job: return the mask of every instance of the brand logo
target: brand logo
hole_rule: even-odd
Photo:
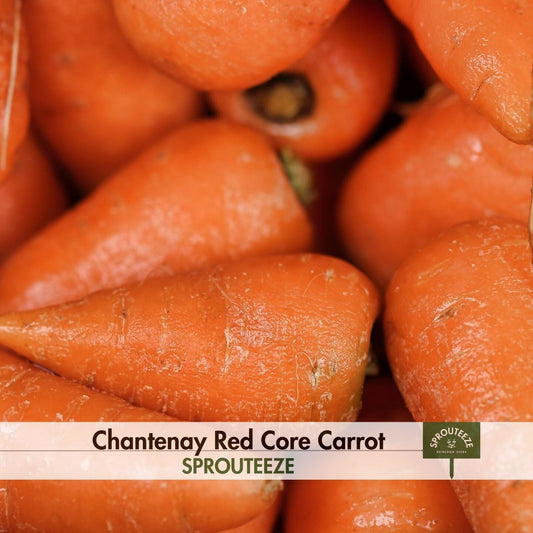
[[[423,458],[446,458],[450,459],[450,478],[454,478],[454,459],[459,458],[464,459],[481,457],[480,428],[480,422],[423,422]]]

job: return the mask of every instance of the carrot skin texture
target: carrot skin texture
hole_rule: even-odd
[[[527,313],[532,312],[533,276],[525,226],[518,222],[495,219],[489,219],[455,226],[409,257],[395,273],[386,293],[385,326],[387,353],[398,385],[415,420],[443,420],[524,421],[533,420],[533,377],[529,371],[531,363],[529,348],[533,340],[533,331],[529,326]],[[479,378],[480,368],[484,379]]]
[[[501,533],[514,533],[518,531],[531,531],[533,520],[533,484],[532,480],[520,481],[488,481],[484,480],[474,481],[458,481],[453,481],[453,486],[476,533],[492,533],[497,531]]]
[[[227,488],[220,486],[218,481],[174,481],[96,480],[80,481],[66,480],[24,481],[0,482],[0,499],[6,483],[9,496],[10,514],[4,527],[0,516],[0,526],[10,533],[32,533],[36,529],[41,533],[92,533],[106,530],[110,521],[114,531],[121,533],[187,533],[191,532],[214,533],[225,527],[236,527],[267,508],[271,500],[267,490],[262,489],[270,482],[241,481],[225,481]]]
[[[0,183],[7,177],[14,163],[15,154],[27,135],[29,123],[29,104],[27,90],[28,66],[28,46],[25,26],[20,14],[17,14],[16,2],[12,0],[0,0],[0,22],[2,29],[0,36],[0,90],[0,154],[4,155],[5,147],[5,161],[0,155]],[[14,42],[18,42],[18,49],[16,65],[16,76],[14,80],[11,105],[9,105],[10,86],[12,81],[12,62]],[[19,16],[19,31],[17,36],[15,20]],[[4,142],[4,133],[7,133],[6,142]],[[5,123],[9,120],[9,124]]]
[[[448,481],[359,480],[347,481],[297,481],[289,485],[285,513],[285,533],[350,533],[354,532],[375,533],[390,531],[406,533],[421,533],[429,531],[436,533],[468,533],[472,532],[461,507]]]
[[[206,120],[187,125],[156,144],[104,183],[100,188],[17,251],[0,269],[0,307],[2,311],[38,307],[76,299],[96,290],[112,287],[158,275],[189,270],[244,256],[305,251],[311,247],[312,230],[304,210],[290,186],[277,157],[267,140],[258,133],[245,127],[216,120]]]
[[[349,0],[312,0],[302,3],[285,0],[277,0],[268,3],[245,0],[238,3],[226,0],[212,0],[208,5],[200,0],[179,3],[166,0],[157,3],[145,0],[114,0],[113,5],[120,25],[125,35],[137,52],[165,72],[201,90],[239,90],[262,82],[284,69],[304,55],[318,40],[328,26]]]
[[[452,225],[472,219],[494,215],[510,217],[526,222],[529,214],[531,179],[533,172],[533,146],[518,145],[505,138],[484,118],[454,95],[437,88],[412,116],[394,132],[365,154],[350,173],[341,192],[338,215],[340,236],[349,257],[381,287],[385,287],[397,267],[409,254]]]
[[[279,147],[287,146],[306,161],[322,161],[340,156],[359,144],[379,121],[390,101],[396,78],[398,55],[394,24],[387,10],[381,5],[371,0],[355,0],[348,5],[321,39],[304,57],[289,67],[286,72],[302,74],[308,81],[314,93],[314,105],[310,115],[284,124],[280,124],[262,117],[250,105],[245,91],[210,93],[210,101],[221,115],[259,130],[270,136]]]
[[[67,196],[43,150],[29,136],[18,151],[10,174],[0,185],[0,260],[4,258],[33,234],[67,208],[68,202]]]
[[[25,533],[36,530],[42,533],[91,533],[109,529],[119,532],[160,533],[165,532],[216,531],[244,523],[269,508],[281,486],[266,482],[216,481],[154,481],[48,480],[42,481],[17,480],[0,482],[0,530],[12,533]],[[0,380],[2,391],[0,398],[0,420],[5,421],[100,421],[172,422],[176,420],[162,414],[133,406],[117,398],[90,389],[50,374],[0,349]]]
[[[385,322],[387,353],[398,385],[416,421],[533,421],[533,380],[531,372],[531,357],[533,302],[533,273],[526,226],[518,222],[499,219],[488,219],[455,226],[414,254],[398,269],[389,286],[386,297]],[[461,481],[454,484],[476,533],[530,531],[533,527],[533,482],[481,481]]]
[[[413,33],[421,49],[442,81],[489,119],[498,130],[512,141],[525,144],[533,142],[533,119],[532,108],[533,78],[530,73],[533,60],[533,4],[528,0],[463,0],[451,2],[429,2],[425,0],[387,0],[387,4],[398,17]]]
[[[30,95],[34,119],[41,133],[71,173],[79,188],[85,191],[91,190],[106,177],[133,158],[144,148],[173,129],[200,115],[204,104],[198,92],[167,77],[139,58],[124,39],[116,22],[111,4],[108,0],[88,0],[78,3],[64,2],[60,0],[30,0],[24,2],[24,14],[28,29],[31,56],[30,63]]]
[[[296,254],[243,260],[170,278],[152,279],[134,286],[95,293],[79,301],[50,308],[6,315],[0,318],[0,343],[60,374],[121,397],[137,405],[164,412],[182,419],[210,421],[239,421],[354,420],[359,408],[372,324],[378,311],[378,293],[364,275],[344,261],[326,256]]]
[[[234,529],[218,532],[221,533],[272,533],[275,524],[282,506],[282,498],[278,497],[274,503],[268,509],[246,524]]]

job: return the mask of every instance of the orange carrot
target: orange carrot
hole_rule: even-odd
[[[533,342],[533,270],[526,226],[517,222],[494,218],[455,226],[407,259],[393,277],[387,291],[385,317],[387,353],[398,385],[416,421],[533,421],[533,379],[531,371],[531,346]],[[533,531],[533,482],[463,481],[456,484],[463,505],[476,533]]]
[[[183,2],[164,0],[153,2],[145,0],[113,0],[114,8],[123,31],[136,50],[163,71],[201,90],[238,90],[264,81],[293,63],[305,54],[318,40],[335,17],[349,0],[309,0],[304,3],[287,0],[276,0],[267,2],[246,0],[212,0],[208,3],[198,0]]]
[[[278,158],[265,138],[244,126],[213,120],[199,122],[186,126],[156,144],[108,180],[88,198],[17,251],[0,269],[0,307],[3,311],[42,306],[79,298],[90,292],[164,273],[183,271],[247,255],[304,251],[311,246],[311,228],[303,209],[291,188]]]
[[[27,94],[27,72],[28,50],[26,35],[21,13],[22,5],[22,0],[0,0],[0,23],[2,30],[0,34],[0,173],[0,182],[7,177],[14,162],[15,155],[17,150],[26,137],[29,121],[29,106]]]
[[[418,111],[391,135],[366,154],[347,179],[339,207],[339,224],[341,237],[350,257],[380,286],[384,287],[401,261],[413,251],[447,228],[457,223],[485,216],[500,215],[527,221],[529,210],[531,177],[533,173],[533,147],[516,145],[497,132],[489,122],[454,95],[440,89],[434,91]]]
[[[103,531],[115,531],[153,533],[167,532],[214,531],[239,526],[268,509],[281,487],[281,482],[245,481],[129,481],[18,480],[14,481],[0,481],[0,530],[12,533],[35,531],[42,533],[91,533]],[[0,419],[4,421],[172,421],[170,417],[130,405],[122,400],[92,390],[52,375],[0,350]]]
[[[132,403],[184,419],[209,421],[238,420],[302,421],[309,420],[354,420],[359,408],[371,327],[377,313],[377,294],[370,282],[355,268],[341,260],[320,255],[296,254],[243,260],[170,278],[152,279],[134,286],[94,293],[79,301],[50,308],[10,314],[0,317],[0,343],[62,375],[124,398]]]
[[[282,502],[282,498],[278,496],[274,504],[271,505],[268,509],[246,524],[237,528],[220,532],[218,533],[272,533],[275,524],[279,514]]]
[[[200,114],[202,106],[200,95],[195,91],[170,79],[140,59],[131,49],[118,28],[109,0],[86,0],[72,3],[59,0],[24,0],[24,14],[28,29],[31,56],[30,65],[30,95],[35,122],[47,141],[71,173],[80,188],[89,190],[159,137]]]
[[[39,229],[58,215],[67,208],[67,199],[66,194],[56,176],[54,170],[43,151],[32,139],[28,138],[19,149],[12,169],[8,177],[0,186],[0,259],[4,258]]]
[[[530,71],[533,60],[533,3],[529,0],[459,0],[452,2],[429,2],[425,0],[387,0],[388,5],[413,33],[421,49],[440,78],[450,87],[490,120],[499,131],[511,140],[521,143],[531,143],[533,139],[533,78]]]
[[[397,45],[393,21],[386,9],[379,3],[372,0],[354,0],[343,11],[319,42],[301,59],[263,84],[241,91],[211,93],[210,99],[216,110],[223,116],[257,128],[272,137],[278,146],[287,146],[306,161],[317,161],[334,158],[352,149],[364,139],[379,121],[389,104],[396,77],[397,63]]]
[[[348,481],[298,481],[289,486],[286,508],[285,533],[351,533],[355,532],[374,533],[388,532],[419,533],[430,531],[434,533],[472,533],[461,507],[448,481],[371,481],[352,480]]]

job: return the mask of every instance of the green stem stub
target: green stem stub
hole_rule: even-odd
[[[317,195],[314,187],[312,174],[309,168],[288,148],[282,148],[278,155],[291,186],[297,195],[302,205],[307,206],[315,200]]]
[[[248,104],[256,114],[265,120],[279,124],[285,124],[295,122],[311,115],[315,105],[315,97],[314,92],[306,77],[302,74],[291,72],[282,72],[265,82],[246,90],[244,94]]]

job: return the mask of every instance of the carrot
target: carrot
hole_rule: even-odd
[[[384,322],[388,355],[395,378],[409,409],[417,421],[533,421],[533,378],[531,372],[531,350],[533,331],[530,326],[533,315],[533,270],[526,226],[518,222],[498,219],[488,219],[455,226],[414,254],[397,270],[387,290]],[[476,533],[533,531],[533,482],[467,481],[456,483],[459,496]]]
[[[342,191],[338,215],[341,238],[350,258],[364,270],[380,287],[384,287],[401,261],[413,251],[447,228],[457,223],[481,217],[495,215],[508,216],[527,222],[530,198],[530,183],[533,172],[533,147],[516,145],[497,132],[489,122],[454,95],[442,89],[434,90],[424,104],[398,129],[365,154],[350,174]]]
[[[533,5],[530,0],[462,0],[451,2],[429,2],[425,0],[386,0],[392,10],[413,33],[421,49],[438,75],[445,83],[490,120],[493,125],[504,135],[515,142],[530,144],[533,140],[533,123],[532,104],[533,82],[531,67],[533,63]]]
[[[334,158],[349,151],[365,138],[379,121],[390,101],[396,77],[397,63],[397,45],[393,21],[386,9],[379,3],[372,0],[354,0],[344,10],[318,43],[301,59],[266,82],[243,91],[210,93],[211,103],[221,115],[256,128],[271,136],[279,147],[287,146],[306,161],[317,161]]]
[[[281,482],[246,481],[131,481],[16,480],[12,481],[0,481],[0,531],[14,533],[37,531],[44,533],[91,533],[103,531],[115,531],[151,533],[169,532],[214,531],[239,526],[268,509],[281,488]],[[130,405],[124,401],[70,382],[36,368],[32,365],[0,350],[0,420],[5,421],[127,421],[159,422],[173,420],[167,416]]]
[[[106,177],[135,156],[144,148],[163,135],[200,114],[202,107],[200,95],[195,91],[170,79],[139,58],[124,39],[116,23],[109,0],[86,0],[72,3],[59,0],[29,0],[24,2],[24,15],[28,28],[31,57],[30,64],[30,96],[36,126],[71,173],[78,186],[85,191],[92,189]]]
[[[207,4],[199,0],[178,3],[171,0],[155,2],[144,0],[114,0],[113,4],[120,25],[125,35],[137,51],[160,69],[198,89],[207,90],[238,90],[264,81],[287,67],[304,55],[317,42],[328,26],[349,0],[311,0],[304,3],[282,0],[263,2],[244,0],[237,2],[230,0],[213,0]]]
[[[31,138],[27,138],[17,153],[14,165],[8,177],[0,186],[0,259],[4,258],[39,229],[66,209],[68,201],[66,194],[44,152]]]
[[[107,181],[87,199],[36,236],[0,267],[0,307],[3,311],[41,306],[72,300],[99,289],[112,287],[164,273],[183,271],[243,256],[306,250],[311,244],[311,228],[304,211],[291,188],[279,160],[267,141],[260,134],[241,126],[214,120],[192,123],[157,143]]]
[[[372,285],[360,272],[342,260],[319,255],[296,254],[247,259],[169,278],[152,279],[136,285],[92,294],[80,301],[48,308],[0,316],[0,343],[59,374],[124,398],[132,403],[188,420],[221,421],[269,420],[274,421],[319,420],[353,420],[358,412],[372,323],[377,313],[377,295]]]
[[[7,177],[14,162],[16,152],[26,136],[29,122],[29,106],[27,92],[27,73],[28,49],[25,31],[21,13],[22,0],[0,0],[0,23],[2,30],[0,34],[0,173],[0,182]]]
[[[356,532],[375,533],[386,531],[408,533],[422,533],[428,531],[436,533],[472,533],[461,507],[448,481],[405,481],[401,480],[389,481],[349,480],[351,481],[298,481],[289,486],[286,508],[285,533],[349,533]]]
[[[430,526],[432,531],[446,533],[470,533],[471,529],[460,505],[448,481],[381,481],[351,480],[347,481],[298,481],[289,485],[288,496],[285,508],[285,533],[314,532],[326,533],[396,531],[411,533],[427,531]],[[366,377],[363,395],[363,405],[357,421],[413,421],[403,401],[390,376],[383,375],[378,377]]]
[[[237,528],[220,532],[221,533],[270,533],[272,532],[280,511],[282,500],[279,495],[275,502],[265,511],[249,522]]]

